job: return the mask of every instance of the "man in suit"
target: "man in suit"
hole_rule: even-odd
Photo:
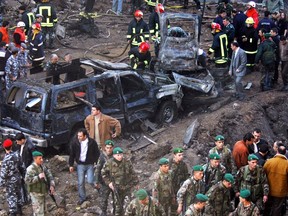
[[[231,77],[232,75],[235,82],[235,88],[236,90],[235,95],[237,99],[242,100],[245,98],[245,95],[243,91],[242,80],[246,72],[246,68],[247,58],[246,54],[244,50],[240,48],[238,42],[234,41],[231,44],[231,48],[233,52],[232,54],[232,58],[229,70],[229,74]]]

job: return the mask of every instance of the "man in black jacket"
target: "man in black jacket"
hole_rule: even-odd
[[[74,170],[73,165],[75,160],[77,164],[78,187],[79,199],[77,204],[80,205],[86,200],[85,181],[85,176],[87,173],[87,182],[94,187],[96,187],[94,172],[94,164],[96,164],[98,160],[100,153],[98,146],[95,140],[90,138],[87,131],[84,129],[80,129],[77,133],[77,139],[76,137],[71,141],[70,146],[69,169],[71,174]]]

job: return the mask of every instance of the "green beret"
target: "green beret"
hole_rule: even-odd
[[[119,154],[123,153],[123,150],[119,147],[117,147],[113,149],[113,154]]]
[[[181,148],[174,148],[173,151],[174,154],[181,153],[183,153],[183,149]]]
[[[252,154],[251,153],[248,157],[248,161],[255,160],[259,160],[259,159],[256,155]]]
[[[169,160],[166,158],[161,158],[159,161],[159,165],[162,165],[169,164]]]
[[[208,201],[208,197],[205,195],[200,193],[196,195],[196,199],[200,202],[204,202]]]
[[[114,146],[114,142],[111,140],[106,140],[105,143],[105,145],[110,145]]]
[[[218,135],[215,137],[215,141],[220,141],[224,140],[224,136],[220,135]]]
[[[203,167],[200,165],[196,165],[192,167],[193,171],[204,171]]]
[[[245,198],[246,198],[250,197],[251,193],[250,194],[250,190],[246,189],[242,189],[240,192],[240,197]]]
[[[220,158],[221,158],[219,154],[215,153],[213,153],[209,155],[210,160],[211,159],[220,160]]]
[[[139,189],[136,193],[137,198],[140,200],[144,200],[148,195],[149,194],[145,191],[147,190],[141,189]]]
[[[265,39],[267,39],[271,37],[271,34],[269,33],[265,33],[264,35]]]
[[[33,157],[42,156],[44,155],[40,152],[38,151],[33,151],[32,154]]]
[[[231,175],[233,174],[227,173],[224,175],[224,180],[225,180],[231,183],[234,183],[234,177]]]

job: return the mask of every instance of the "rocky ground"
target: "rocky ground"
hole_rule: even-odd
[[[123,136],[115,142],[125,150],[125,156],[131,158],[141,182],[140,187],[147,188],[151,174],[158,169],[157,161],[162,157],[171,157],[171,148],[183,146],[183,141],[186,130],[193,122],[197,123],[190,143],[192,147],[185,151],[185,161],[190,167],[196,164],[205,162],[208,150],[213,146],[213,137],[218,134],[224,135],[226,142],[232,148],[234,143],[242,138],[245,133],[251,131],[256,127],[261,128],[264,138],[271,144],[276,140],[281,140],[287,143],[288,135],[288,107],[287,93],[281,92],[281,78],[274,91],[261,92],[259,86],[260,72],[256,71],[245,77],[244,81],[253,83],[252,88],[246,91],[247,96],[244,101],[238,101],[233,98],[231,91],[227,90],[220,91],[219,97],[213,100],[196,103],[193,97],[187,98],[185,104],[176,121],[169,125],[165,125],[162,132],[154,136],[148,134],[152,131],[145,132],[135,132],[130,136]],[[56,42],[57,50],[46,50],[47,57],[52,51],[62,57],[68,52],[72,54],[74,58],[86,55],[90,57],[113,61],[127,61],[127,49],[124,53],[126,45],[126,33],[128,24],[133,16],[127,15],[129,2],[124,3],[123,17],[106,12],[111,8],[111,2],[97,1],[94,10],[98,13],[95,21],[100,33],[92,37],[86,34],[77,34],[76,30],[67,31],[66,37]],[[100,215],[98,204],[100,194],[87,185],[87,192],[89,199],[80,207],[76,205],[78,200],[77,189],[77,177],[75,173],[71,174],[68,171],[67,156],[63,155],[47,159],[47,165],[51,168],[56,180],[57,200],[65,208],[57,208],[48,196],[48,215],[66,215],[78,216]],[[66,27],[78,21],[80,11],[78,1],[63,2],[59,1],[58,7],[59,23]],[[200,45],[206,50],[211,42],[211,36],[206,26],[212,20],[208,17],[214,16],[213,5],[210,5],[211,11],[207,10],[203,25],[202,36]],[[20,5],[15,1],[9,1],[10,12],[16,17],[15,9]],[[1,192],[0,199],[0,209],[7,209],[5,195]],[[32,215],[31,206],[29,205],[24,208],[25,215]],[[158,144],[153,144],[146,140],[143,135],[149,137]],[[182,11],[182,9],[175,9],[167,7],[166,11]],[[186,12],[196,12],[192,5]],[[62,4],[67,3],[68,7],[61,11]],[[7,215],[6,210],[1,210],[0,215]],[[148,16],[143,15],[146,21]]]

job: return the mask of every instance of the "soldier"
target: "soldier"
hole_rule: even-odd
[[[114,197],[113,201],[114,209],[114,216],[123,216],[124,210],[123,208],[125,196],[129,195],[132,191],[132,187],[137,185],[139,181],[137,176],[130,161],[123,157],[123,150],[119,147],[113,148],[113,158],[109,159],[105,164],[101,171],[102,177],[105,183],[113,192]]]
[[[55,184],[54,179],[51,173],[48,168],[43,165],[43,155],[40,151],[35,151],[32,153],[34,162],[28,167],[26,173],[25,178],[25,182],[27,186],[27,189],[30,194],[32,202],[33,214],[39,216],[44,216],[45,208],[45,195],[48,193],[54,195],[55,191]]]
[[[260,211],[264,210],[264,203],[267,201],[269,192],[269,187],[266,175],[262,167],[261,167],[257,165],[258,159],[258,157],[251,153],[248,157],[248,165],[241,167],[239,171],[237,172],[235,186],[236,197],[240,195],[239,191],[243,189],[246,189],[250,190],[251,194],[251,201],[256,204]]]
[[[202,194],[197,194],[196,197],[194,204],[193,204],[189,206],[187,211],[185,212],[185,216],[201,216],[202,214],[202,210],[203,210],[205,206],[207,201],[208,201],[208,197],[206,195]]]
[[[136,196],[138,198],[133,199],[128,205],[125,212],[125,216],[165,216],[166,214],[161,204],[154,198],[149,196],[146,190],[142,189],[141,189],[137,191]]]
[[[15,47],[13,48],[12,49],[12,54],[8,59],[6,63],[5,71],[6,73],[5,79],[6,83],[6,89],[8,89],[11,87],[12,83],[16,81],[19,77],[20,67],[19,62],[17,57],[19,49]]]
[[[193,176],[186,180],[178,191],[177,194],[177,199],[178,207],[177,212],[179,215],[182,211],[184,212],[186,211],[186,207],[194,203],[195,201],[196,194],[205,192],[205,186],[203,180],[202,182],[203,177],[203,173],[204,169],[201,165],[196,165],[192,167],[193,172]]]
[[[151,179],[153,183],[152,193],[153,197],[157,199],[163,207],[165,212],[167,216],[172,215],[171,208],[172,204],[175,202],[175,198],[174,187],[172,181],[172,172],[169,168],[169,160],[166,158],[161,158],[159,161],[160,169],[152,175]]]
[[[19,70],[20,77],[28,78],[27,77],[28,69],[31,65],[28,61],[28,52],[27,47],[25,43],[21,43],[20,51],[19,51],[17,56],[19,64],[20,69]]]
[[[95,173],[96,183],[96,187],[98,190],[99,188],[101,192],[100,203],[100,207],[102,211],[102,212],[101,216],[106,216],[106,213],[108,204],[108,200],[111,190],[108,185],[105,184],[102,178],[101,171],[104,165],[109,159],[113,158],[113,152],[114,142],[111,140],[106,140],[105,143],[105,147],[104,151],[101,152],[96,168]]]
[[[22,214],[22,210],[21,189],[21,180],[23,176],[24,178],[25,173],[25,169],[24,165],[21,160],[21,158],[18,152],[13,152],[12,149],[13,142],[9,139],[6,139],[3,143],[3,147],[6,153],[1,165],[0,182],[0,186],[6,188],[6,192],[7,200],[9,208],[9,215],[14,216],[18,214]]]
[[[211,149],[210,148],[209,155],[215,153],[216,153],[220,155],[220,161],[222,165],[226,168],[226,172],[228,172],[235,176],[236,172],[236,168],[234,160],[233,161],[231,150],[226,146],[225,145],[224,140],[225,140],[224,136],[220,135],[217,135],[215,138],[215,144],[216,146]]]
[[[255,204],[251,202],[251,194],[250,190],[246,189],[244,189],[240,191],[240,202],[237,207],[233,212],[228,215],[231,216],[260,216],[260,212],[258,208]]]
[[[210,187],[223,179],[223,177],[226,172],[226,168],[220,163],[220,159],[221,159],[220,155],[216,153],[212,153],[214,154],[210,154],[209,157],[210,161],[204,165],[203,164],[204,174],[205,192],[207,192]]]
[[[208,191],[206,195],[208,196],[208,203],[204,210],[205,216],[225,216],[229,214],[233,209],[232,209],[230,193],[230,187],[231,189],[233,182],[234,184],[234,177],[229,173],[225,173],[223,181],[221,181],[212,186]]]

